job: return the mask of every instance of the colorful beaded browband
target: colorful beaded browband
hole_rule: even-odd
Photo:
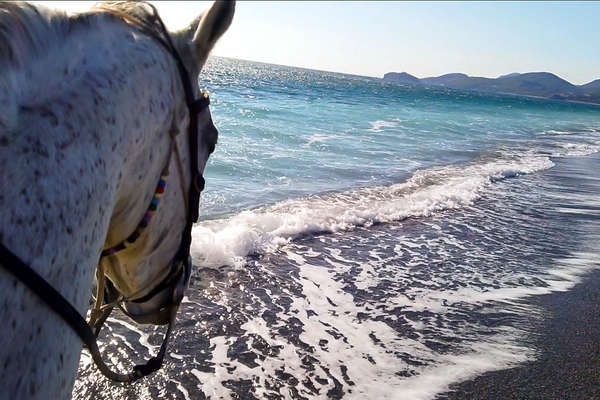
[[[136,241],[149,224],[158,207],[161,198],[165,190],[167,180],[169,173],[167,168],[162,173],[149,207],[144,216],[136,228],[130,236],[123,241],[116,245],[102,251],[101,257],[112,255],[128,247]]]

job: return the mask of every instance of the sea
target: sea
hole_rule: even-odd
[[[99,372],[84,349],[73,394],[78,399],[441,399],[452,385],[488,372],[513,367],[537,358],[536,339],[549,312],[530,300],[545,294],[568,291],[600,265],[600,110],[600,106],[526,97],[397,84],[375,78],[213,57],[200,76],[199,85],[210,93],[212,117],[219,131],[218,144],[205,169],[206,188],[201,201],[201,221],[194,227],[192,253],[194,268],[192,281],[181,306],[163,369],[131,385],[109,383]],[[100,335],[100,347],[106,360],[123,371],[157,353],[165,328],[140,325],[115,312]]]

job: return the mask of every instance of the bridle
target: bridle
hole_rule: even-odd
[[[194,99],[192,84],[189,74],[166,29],[157,11],[153,5],[146,3],[153,11],[153,24],[157,23],[160,28],[160,37],[151,24],[132,16],[101,5],[95,8],[114,14],[157,41],[174,57],[184,89],[189,118],[188,136],[190,153],[191,175],[186,205],[187,211],[186,223],[181,235],[179,248],[170,263],[170,270],[167,276],[144,296],[136,299],[126,299],[104,275],[103,259],[125,249],[136,241],[148,224],[157,208],[165,188],[172,152],[176,152],[181,166],[181,159],[175,137],[171,137],[172,144],[168,159],[147,212],[132,234],[118,244],[102,251],[96,272],[97,290],[89,324],[67,300],[36,272],[0,243],[0,260],[3,266],[34,292],[76,332],[89,350],[95,363],[103,374],[110,379],[121,382],[132,382],[157,370],[161,367],[178,308],[183,298],[184,291],[189,283],[192,267],[190,253],[192,225],[198,220],[200,195],[204,188],[205,182],[199,168],[197,148],[199,143],[198,122],[198,114],[209,106],[210,102],[208,95],[204,92],[199,99]],[[144,364],[135,366],[130,373],[123,374],[112,371],[104,362],[99,351],[96,338],[115,305],[119,306],[124,313],[139,323],[150,323],[160,325],[168,324],[164,339],[158,353]],[[215,146],[209,146],[210,153]]]

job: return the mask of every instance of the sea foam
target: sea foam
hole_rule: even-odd
[[[478,162],[466,165],[453,165],[416,171],[407,181],[395,185],[355,189],[341,192],[323,194],[288,200],[266,207],[243,211],[227,218],[204,221],[194,227],[193,232],[192,253],[195,263],[204,267],[218,267],[223,265],[242,266],[248,254],[271,252],[301,235],[348,230],[356,227],[402,220],[406,218],[428,216],[441,211],[463,207],[473,203],[490,184],[497,181],[550,168],[554,165],[548,157],[529,156],[516,159],[503,159]]]
[[[377,120],[378,121],[371,122],[371,126],[368,130],[372,132],[379,132],[383,130],[383,128],[392,128],[397,126],[399,124],[395,121]]]

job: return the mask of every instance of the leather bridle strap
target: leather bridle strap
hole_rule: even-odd
[[[88,348],[94,361],[101,372],[111,380],[122,382],[132,382],[157,370],[161,367],[168,340],[164,340],[158,354],[145,364],[135,366],[129,374],[122,374],[112,371],[102,360],[95,336],[87,322],[73,306],[55,289],[42,277],[28,265],[23,262],[13,253],[0,243],[0,259],[3,267],[9,271],[32,291],[38,295],[42,300],[46,304],[70,326]],[[172,324],[169,324],[165,337],[168,339]],[[174,311],[171,318],[174,319]]]

